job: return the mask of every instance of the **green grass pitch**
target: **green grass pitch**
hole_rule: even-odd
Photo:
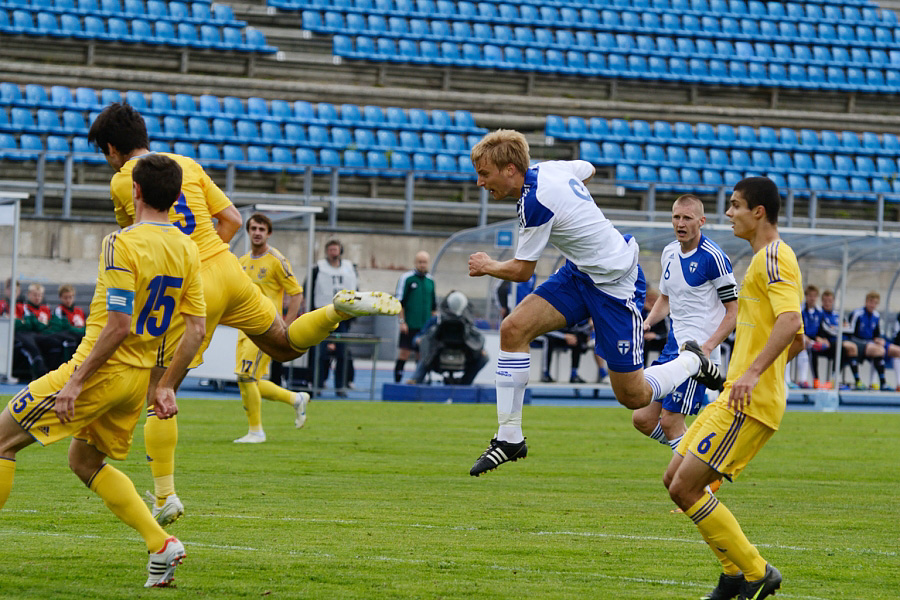
[[[673,506],[659,481],[671,453],[632,430],[629,411],[622,408],[525,407],[529,457],[475,479],[467,473],[495,430],[495,407],[482,405],[312,402],[306,429],[294,430],[290,408],[270,403],[263,405],[268,443],[238,446],[231,441],[247,431],[239,401],[182,399],[177,486],[188,512],[168,530],[184,541],[189,556],[177,572],[177,590],[143,590],[146,556],[139,536],[108,513],[100,501],[67,470],[65,442],[43,449],[35,445],[19,454],[15,487],[0,517],[0,598],[79,599],[119,598],[514,599],[689,599],[708,593],[718,576],[718,564],[687,517],[669,513]],[[735,484],[725,484],[717,496],[731,509],[765,557],[780,568],[785,578],[779,599],[896,599],[900,588],[900,414],[788,413],[781,429]],[[129,460],[116,465],[131,476],[140,492],[152,488],[139,425]]]

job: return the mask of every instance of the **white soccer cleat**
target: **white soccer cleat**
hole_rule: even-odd
[[[147,567],[149,577],[143,587],[174,587],[174,575],[176,566],[181,564],[186,555],[184,546],[175,536],[167,538],[164,545],[159,552],[150,554]]]
[[[292,403],[295,413],[295,425],[298,429],[303,427],[306,421],[306,409],[307,405],[310,400],[310,394],[306,392],[299,392],[295,394],[295,398],[293,404]]]
[[[337,311],[356,317],[370,315],[398,315],[401,310],[401,304],[395,297],[387,293],[378,291],[370,292],[360,292],[349,290],[341,290],[333,297],[333,305]]]
[[[248,443],[252,444],[263,443],[266,441],[266,437],[265,433],[261,431],[262,432],[249,432],[244,436],[240,438],[234,440],[234,443]]]
[[[156,496],[147,491],[147,495],[151,500],[151,509],[152,515],[157,522],[163,527],[173,523],[179,519],[184,513],[184,507],[178,496],[174,494],[169,495],[162,506],[156,505]]]

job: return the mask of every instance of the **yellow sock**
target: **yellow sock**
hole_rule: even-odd
[[[16,460],[0,457],[0,509],[4,506],[7,499],[11,491],[13,483],[16,466]]]
[[[162,501],[168,496],[175,493],[174,481],[175,463],[175,450],[178,438],[177,417],[173,417],[164,420],[156,417],[151,407],[144,426],[145,445],[146,453],[154,480],[155,495],[157,499],[157,505],[161,505]]]
[[[299,316],[288,327],[288,340],[295,349],[304,351],[320,343],[332,332],[343,319],[336,311],[333,305],[329,305]]]
[[[267,400],[280,402],[288,404],[292,404],[294,396],[293,392],[277,385],[269,380],[260,380],[258,383],[258,389],[261,396]]]
[[[238,384],[242,401],[250,428],[257,430],[261,429],[261,395],[259,387],[256,381],[251,380],[249,381],[238,381]]]
[[[108,464],[104,464],[94,475],[89,483],[89,488],[102,498],[107,507],[123,522],[138,531],[144,540],[149,552],[156,552],[162,547],[169,536],[160,526],[152,516],[150,511],[141,499],[130,479],[124,474]]]
[[[722,561],[723,567],[732,569],[731,575],[741,571],[749,582],[761,579],[765,576],[766,561],[761,557],[756,547],[749,542],[732,513],[712,495],[706,492],[697,503],[685,512],[694,522],[713,551]]]

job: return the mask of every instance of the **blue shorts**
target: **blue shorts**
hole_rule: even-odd
[[[624,300],[613,297],[599,290],[591,278],[568,261],[533,292],[548,302],[565,317],[568,326],[572,326],[589,317],[593,320],[596,334],[595,353],[605,359],[611,371],[623,373],[635,371],[643,367],[643,333],[641,312],[646,292],[646,285],[642,270],[639,265],[635,291],[631,298]]]
[[[707,404],[706,387],[692,378],[688,378],[677,387],[672,393],[661,399],[654,400],[662,403],[662,408],[673,413],[680,413],[686,415],[695,415]],[[677,347],[671,348],[671,344],[667,344],[663,351],[653,365],[664,364],[674,360],[678,355]]]

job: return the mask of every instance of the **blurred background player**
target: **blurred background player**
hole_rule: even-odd
[[[342,243],[337,239],[332,239],[325,243],[325,257],[317,261],[312,270],[311,284],[303,287],[310,292],[311,308],[316,309],[329,303],[334,295],[340,290],[345,289],[354,290],[358,289],[358,275],[356,266],[351,260],[343,258],[344,249]],[[324,388],[330,370],[332,357],[335,363],[334,372],[334,390],[339,397],[347,397],[347,383],[353,380],[353,369],[352,358],[346,344],[321,341],[310,354],[309,363],[313,373],[313,380],[319,388]],[[340,323],[332,332],[339,334],[349,332],[351,322],[347,320]]]
[[[227,244],[242,225],[240,213],[199,164],[191,158],[176,154],[162,153],[179,164],[183,172],[181,193],[170,210],[171,222],[195,242],[200,252],[201,273],[206,301],[206,335],[191,366],[198,366],[218,324],[231,326],[245,333],[255,345],[268,355],[280,361],[292,360],[320,342],[344,320],[366,314],[398,314],[400,305],[393,296],[380,292],[341,291],[335,294],[334,303],[298,317],[287,327],[273,304],[247,276]],[[90,127],[87,140],[99,149],[114,172],[110,187],[117,223],[123,228],[135,223],[135,208],[130,195],[133,184],[132,171],[139,158],[150,153],[146,124],[140,114],[127,104],[113,103],[102,110]],[[184,505],[174,491],[175,453],[178,436],[177,419],[159,420],[152,406],[148,406],[147,420],[144,429],[146,453],[154,479],[154,515],[163,526],[177,519],[184,513]],[[162,343],[155,367],[151,373],[147,399],[153,399],[155,386],[170,359],[185,324],[176,316]]]
[[[720,343],[734,330],[737,312],[737,289],[730,260],[720,247],[702,234],[701,229],[706,221],[702,202],[696,195],[686,194],[676,198],[672,208],[672,222],[676,239],[665,247],[661,254],[662,273],[659,285],[660,295],[642,324],[645,332],[668,315],[673,323],[665,347],[654,364],[664,364],[676,358],[681,345],[690,340],[698,341],[705,356],[719,366],[721,362]],[[665,397],[657,399],[633,413],[633,424],[639,432],[675,449],[686,431],[685,415],[696,415],[706,403],[706,387],[692,379],[688,379]]]
[[[129,477],[105,462],[108,457],[121,461],[127,458],[133,432],[144,406],[151,368],[175,312],[181,315],[187,326],[168,370],[160,380],[151,403],[162,420],[177,413],[173,384],[183,376],[203,340],[205,306],[201,281],[199,255],[196,245],[169,223],[168,210],[180,192],[181,171],[175,161],[157,154],[139,161],[134,169],[135,225],[103,239],[98,277],[85,337],[72,360],[34,382],[14,397],[0,416],[0,507],[5,503],[12,485],[17,452],[35,441],[45,445],[73,435],[68,454],[71,470],[97,495],[116,516],[143,536],[149,554],[147,587],[166,586],[173,581],[175,568],[185,557],[184,545],[161,528],[141,499]]]
[[[236,374],[249,429],[246,435],[235,440],[236,443],[260,443],[266,440],[261,418],[261,399],[265,399],[287,404],[293,407],[295,416],[295,426],[301,428],[306,420],[306,407],[310,397],[306,392],[293,392],[283,388],[265,378],[271,358],[252,343],[244,332],[239,332],[236,353]],[[288,305],[284,320],[287,326],[300,314],[303,297],[303,291],[293,273],[289,261],[276,249],[267,244],[274,228],[271,221],[265,214],[255,213],[248,218],[245,225],[251,245],[251,251],[242,256],[239,261],[245,272],[250,278],[276,306],[282,306],[286,294]]]
[[[398,281],[396,296],[401,303],[400,328],[397,357],[394,369],[394,380],[396,384],[402,380],[403,370],[411,352],[416,350],[416,360],[420,358],[414,339],[423,328],[426,322],[436,314],[437,306],[435,291],[435,283],[432,276],[428,271],[430,263],[430,255],[423,250],[415,255],[414,269],[403,273]]]

